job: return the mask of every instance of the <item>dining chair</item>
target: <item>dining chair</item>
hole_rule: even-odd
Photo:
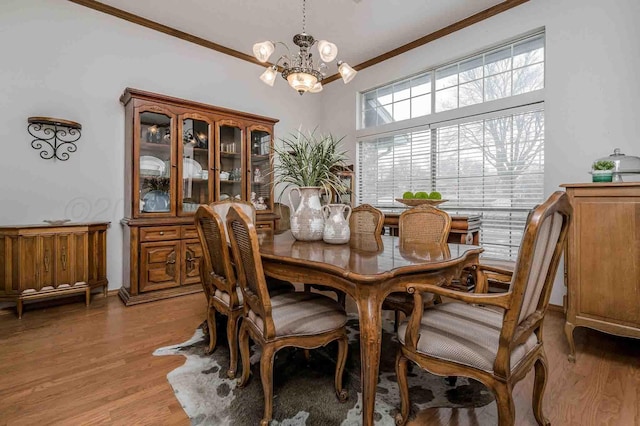
[[[383,212],[376,208],[368,204],[361,204],[353,209],[351,214],[349,226],[352,234],[370,234],[381,235],[385,217]]]
[[[306,349],[312,349],[324,346],[333,341],[337,341],[338,347],[334,384],[336,396],[340,402],[346,401],[348,394],[342,385],[342,378],[347,357],[348,343],[346,328],[347,317],[344,308],[333,299],[316,293],[304,292],[288,292],[273,296],[268,293],[260,255],[258,237],[255,227],[248,216],[239,208],[231,207],[227,219],[227,225],[230,230],[231,247],[238,270],[238,281],[243,295],[244,313],[239,335],[242,364],[242,374],[238,386],[242,387],[246,385],[250,376],[250,360],[249,337],[263,348],[260,363],[260,373],[264,396],[264,413],[260,425],[267,426],[272,419],[273,397],[273,365],[275,353],[283,347],[294,347]]]
[[[542,410],[542,401],[547,379],[547,360],[544,349],[542,327],[559,261],[565,242],[572,211],[567,195],[561,191],[557,191],[535,209],[525,230],[509,292],[497,294],[464,293],[429,284],[411,283],[408,288],[414,298],[414,309],[410,318],[399,327],[398,336],[401,345],[396,357],[396,371],[401,398],[401,409],[396,418],[396,424],[404,425],[409,416],[410,403],[407,379],[407,364],[409,360],[426,370],[437,375],[470,377],[486,385],[496,397],[499,426],[513,425],[515,421],[515,408],[512,393],[515,384],[526,376],[533,367],[535,371],[532,404],[534,417],[539,425],[550,425]],[[426,291],[456,300],[424,309],[421,294]]]
[[[200,269],[201,281],[208,304],[207,309],[207,323],[210,340],[207,353],[212,353],[216,346],[217,335],[215,313],[217,312],[227,317],[227,336],[230,353],[230,363],[227,373],[228,377],[234,378],[236,373],[238,348],[237,339],[238,321],[242,314],[242,294],[236,284],[236,277],[231,262],[228,246],[225,226],[220,216],[210,205],[200,205],[195,215],[196,229],[202,246],[204,263]]]
[[[423,243],[427,242],[443,244],[447,242],[448,237],[451,226],[451,217],[445,212],[432,206],[426,205],[421,205],[408,210],[400,214],[399,219],[399,243],[400,247],[417,243]],[[389,294],[383,303],[382,310],[393,310],[395,313],[394,332],[398,330],[398,326],[400,322],[400,317],[399,313],[402,312],[408,317],[412,312],[414,303],[412,296],[406,293],[396,293]],[[439,298],[432,295],[424,295],[423,300],[427,306],[431,305],[435,302],[439,302]]]
[[[236,200],[229,199],[210,203],[209,205],[215,212],[219,214],[224,225],[226,233],[226,240],[229,244],[229,232],[226,228],[226,220],[227,214],[231,206],[238,206],[251,220],[254,224],[256,220],[256,210],[253,204],[250,202],[242,200]],[[268,276],[267,280],[269,292],[273,293],[285,291],[295,291],[295,286],[288,282],[274,278]]]
[[[281,217],[276,221],[276,225],[275,232],[283,232],[290,229],[290,217],[291,215],[289,206],[278,202],[274,202],[274,213]]]
[[[219,215],[222,220],[226,233],[227,242],[229,242],[229,233],[226,227],[226,220],[227,214],[231,206],[237,206],[243,210],[251,220],[255,223],[256,217],[256,212],[255,208],[252,203],[242,200],[227,199],[221,201],[213,202],[208,205]]]
[[[201,281],[207,302],[207,328],[209,335],[209,345],[206,353],[212,353],[215,349],[217,341],[217,335],[215,313],[219,313],[227,316],[227,337],[230,353],[230,364],[227,374],[230,378],[235,377],[237,362],[238,345],[237,347],[238,321],[242,313],[242,294],[236,284],[236,275],[229,251],[229,239],[225,221],[228,210],[233,205],[244,210],[253,221],[255,217],[255,210],[251,204],[241,201],[223,201],[212,203],[208,205],[201,205],[196,212],[195,219],[196,228],[203,251],[204,264],[200,269]],[[295,290],[294,285],[278,280],[269,280],[269,291],[274,294]]]
[[[368,204],[362,204],[352,209],[351,215],[349,221],[349,226],[352,237],[358,235],[381,235],[384,221],[384,213],[378,209]],[[338,302],[344,307],[346,303],[346,296],[344,292],[325,286],[314,284],[304,284],[305,291],[310,291],[311,288],[321,291],[330,291],[335,292]]]
[[[477,266],[471,273],[474,279],[475,285],[475,292],[480,293],[488,293],[490,288],[500,291],[508,291],[516,263],[512,260],[481,257]],[[533,213],[538,206],[537,204],[528,214],[525,223],[525,229],[529,222]]]

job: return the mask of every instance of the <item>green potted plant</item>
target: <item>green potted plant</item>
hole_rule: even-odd
[[[592,168],[592,182],[612,182],[613,170],[615,166],[614,162],[606,160],[600,160],[593,163]]]
[[[273,171],[275,184],[284,185],[283,190],[289,188],[298,192],[300,201],[296,209],[292,211],[291,220],[291,230],[295,239],[305,241],[317,241],[323,238],[324,219],[320,199],[320,194],[322,190],[328,193],[334,192],[338,194],[344,193],[346,189],[341,180],[339,170],[345,166],[346,152],[341,149],[342,138],[337,138],[330,134],[319,134],[314,130],[307,133],[300,131],[280,139],[281,143],[274,146],[274,152],[277,158]],[[292,209],[291,191],[289,197]]]

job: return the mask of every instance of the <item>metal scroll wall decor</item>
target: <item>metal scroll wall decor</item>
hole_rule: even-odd
[[[40,151],[40,157],[44,159],[56,159],[64,161],[68,160],[71,153],[77,150],[76,142],[80,139],[82,126],[78,123],[71,121],[46,117],[28,117],[28,133],[35,138],[31,143],[32,148]]]

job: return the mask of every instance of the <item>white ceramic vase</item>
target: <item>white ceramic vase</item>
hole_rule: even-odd
[[[349,242],[350,238],[350,233],[349,220],[351,213],[351,207],[344,204],[330,204],[323,206],[322,210],[324,215],[324,223],[323,240],[328,243],[333,244],[344,244]],[[347,212],[345,217],[345,211]]]
[[[297,191],[300,199],[298,206],[292,211],[290,223],[292,235],[296,240],[303,241],[318,241],[323,239],[324,224],[324,220],[322,208],[320,201],[320,187],[301,187],[303,188],[294,187],[289,194],[290,206],[295,206],[291,197],[291,192]]]

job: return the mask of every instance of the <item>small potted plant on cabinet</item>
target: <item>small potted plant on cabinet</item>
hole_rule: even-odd
[[[600,160],[593,163],[592,168],[592,182],[612,182],[613,170],[615,166],[614,162],[605,160]]]

